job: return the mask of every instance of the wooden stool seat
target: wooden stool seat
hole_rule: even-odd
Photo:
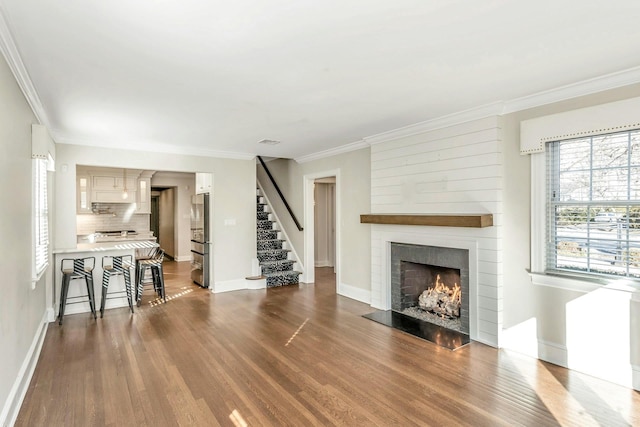
[[[62,279],[58,319],[61,326],[64,314],[67,303],[71,304],[89,302],[91,312],[93,313],[94,319],[98,317],[96,315],[94,295],[93,270],[95,266],[95,257],[88,257],[84,258],[72,258],[62,259],[61,264]],[[86,282],[87,294],[73,297],[68,297],[68,292],[71,280],[82,279]],[[74,301],[68,302],[71,298]]]

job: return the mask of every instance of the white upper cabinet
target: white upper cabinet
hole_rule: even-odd
[[[137,200],[136,213],[140,213],[151,214],[151,178],[154,172],[152,171],[143,171],[140,175],[138,179],[137,186]]]
[[[213,193],[213,175],[210,173],[196,173],[196,194],[207,193]]]
[[[150,179],[155,171],[147,171],[130,169],[106,168],[78,166],[76,173],[76,183],[77,213],[92,213],[92,203],[135,203],[136,207],[135,213],[150,213],[150,205],[151,196]]]

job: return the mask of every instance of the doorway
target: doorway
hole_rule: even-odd
[[[341,212],[340,201],[341,188],[340,179],[340,170],[336,169],[303,176],[304,220],[304,271],[301,281],[308,283],[315,283],[316,247],[324,246],[319,239],[325,239],[326,251],[326,264],[332,264],[335,274],[336,292],[340,294],[341,280],[340,219]],[[316,215],[316,180],[319,190],[318,195],[319,209],[323,212]],[[321,231],[316,239],[316,227]],[[323,256],[319,255],[318,260],[321,264]]]
[[[151,198],[151,206],[150,227],[157,239],[158,243],[165,253],[168,258],[174,260],[176,253],[175,218],[176,203],[175,198],[175,187],[152,187]]]
[[[327,177],[314,180],[314,243],[315,255],[314,264],[316,268],[332,267],[334,274],[335,272],[335,177]]]

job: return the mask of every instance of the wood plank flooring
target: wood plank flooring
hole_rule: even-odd
[[[20,426],[318,426],[335,425],[464,426],[534,426],[640,425],[640,393],[514,353],[499,350],[474,342],[454,352],[361,317],[373,310],[367,305],[335,294],[335,278],[330,268],[317,269],[315,284],[275,288],[262,291],[239,291],[215,295],[192,284],[188,279],[189,263],[165,263],[168,303],[156,303],[150,291],[144,295],[142,306],[132,315],[125,308],[106,311],[103,319],[94,320],[87,314],[65,316],[64,324],[50,323],[41,356],[16,424]]]

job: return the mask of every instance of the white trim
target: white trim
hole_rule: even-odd
[[[356,287],[342,283],[338,283],[336,293],[342,296],[350,298],[367,304],[371,304],[371,291],[369,290]]]
[[[0,51],[4,56],[17,82],[39,123],[49,128],[49,120],[36,89],[31,80],[28,72],[22,60],[17,47],[14,41],[7,17],[7,13],[4,6],[0,5]]]
[[[304,277],[305,268],[302,264],[301,260],[296,250],[291,243],[291,240],[287,234],[280,220],[264,190],[259,180],[257,180],[258,190],[259,188],[262,197],[264,197],[265,201],[269,207],[269,214],[273,215],[273,219],[276,223],[282,235],[288,244],[290,250],[296,265],[294,269],[297,268],[302,272],[302,276]],[[303,282],[305,280],[300,280]]]
[[[332,263],[328,260],[324,259],[326,260],[323,260],[315,261],[315,266],[316,268],[329,267],[333,267]]]
[[[336,226],[335,237],[335,259],[336,283],[339,284],[341,277],[341,203],[341,186],[340,169],[336,169],[304,175],[303,179],[304,223],[303,237],[304,235],[304,266],[315,266],[315,252],[314,241],[315,237],[314,204],[314,183],[315,179],[335,176],[336,180],[335,187],[336,192],[335,215]],[[305,283],[311,283],[315,282],[315,273],[314,268],[305,268],[301,281]]]
[[[393,130],[370,136],[363,138],[369,144],[374,145],[415,135],[476,120],[503,114],[503,105],[500,101],[495,103],[489,104],[451,114],[434,119],[421,122]]]
[[[214,286],[210,289],[212,293],[219,293],[235,291],[240,290],[251,290],[266,289],[266,279],[251,280],[247,279],[236,279],[225,281],[215,282]]]
[[[597,290],[602,287],[602,285],[588,281],[583,281],[575,278],[550,275],[542,273],[529,272],[529,275],[533,284],[536,285],[586,293]]]
[[[178,262],[182,262],[189,261],[191,260],[191,256],[189,255],[185,256],[179,256],[174,258],[174,261]]]
[[[545,142],[555,141],[608,133],[619,132],[640,128],[640,96],[620,101],[607,103],[589,107],[572,110],[522,121],[520,125],[520,154],[524,155],[532,153],[545,152]]]
[[[632,376],[632,388],[638,391],[640,391],[640,365],[637,365],[631,364]]]
[[[624,70],[544,91],[522,97],[486,105],[421,122],[363,138],[364,142],[371,145],[450,126],[494,115],[502,115],[537,107],[628,85],[640,83],[640,66]],[[302,156],[294,159],[299,163],[318,159],[365,147],[360,140],[353,143],[345,145],[345,152],[339,147]]]
[[[355,142],[329,149],[295,158],[293,159],[298,163],[304,163],[341,154],[369,147],[369,143],[364,140],[360,140]]]
[[[87,147],[93,147],[117,149],[132,151],[146,151],[160,153],[197,156],[217,158],[225,158],[243,160],[251,160],[255,158],[255,154],[213,150],[206,147],[200,147],[141,141],[130,141],[125,138],[107,141],[101,141],[82,139],[67,137],[57,130],[51,130],[52,136],[56,143],[62,144],[77,145]]]
[[[19,411],[27,391],[37,363],[43,344],[46,335],[48,322],[48,313],[45,311],[33,339],[30,347],[21,366],[15,381],[4,403],[2,411],[0,414],[0,425],[5,426],[11,426],[15,424]]]
[[[549,362],[563,367],[568,368],[568,350],[566,346],[548,341],[538,339],[538,358],[547,362]]]
[[[557,102],[629,85],[639,83],[640,81],[640,66],[604,75],[548,90],[507,101],[504,104],[503,114],[507,114]]]

